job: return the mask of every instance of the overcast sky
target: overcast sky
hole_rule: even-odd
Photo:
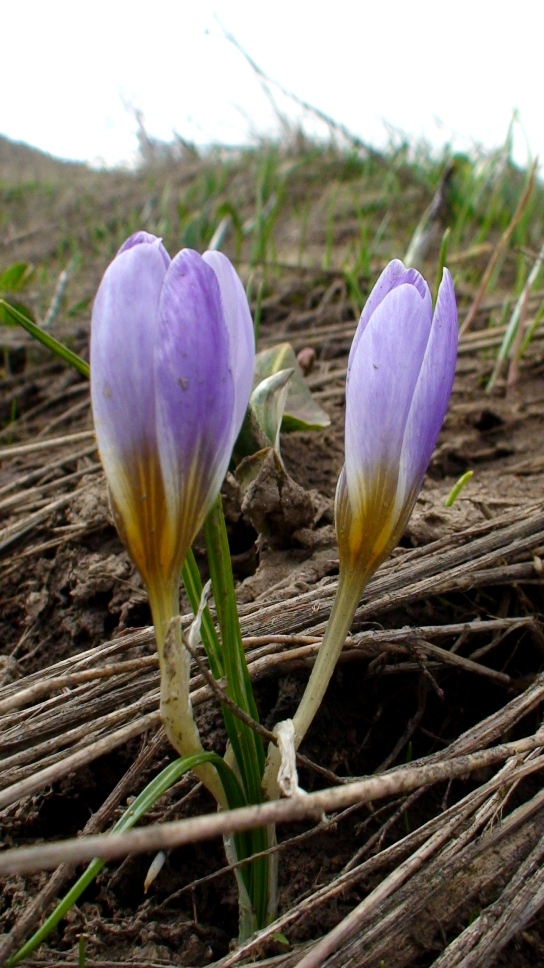
[[[306,0],[197,0],[157,0],[141,3],[112,0],[82,4],[61,0],[26,0],[25,4],[7,3],[2,10],[2,96],[0,100],[0,133],[63,157],[112,164],[133,161],[137,144],[134,110],[142,112],[149,135],[169,141],[174,132],[200,144],[219,142],[234,144],[277,130],[273,112],[255,73],[224,35],[220,22],[268,75],[342,123],[362,139],[379,146],[387,142],[391,127],[415,138],[424,137],[437,147],[449,141],[465,151],[476,143],[492,149],[504,142],[514,109],[520,113],[515,136],[515,159],[525,164],[529,151],[544,158],[542,47],[544,5],[536,0],[520,0],[505,6],[486,0],[460,0],[447,4],[418,0],[408,3],[395,0],[338,0],[320,5]],[[294,106],[290,116],[299,117]]]

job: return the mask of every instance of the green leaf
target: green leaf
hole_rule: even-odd
[[[234,463],[239,464],[242,459],[271,446],[279,453],[279,432],[319,430],[330,426],[330,418],[314,399],[306,383],[292,346],[286,342],[256,354],[253,384],[254,388],[244,422],[234,448]]]
[[[287,368],[278,371],[262,380],[253,391],[250,400],[250,406],[256,418],[258,424],[265,437],[266,442],[279,453],[279,440],[285,406],[289,390],[289,384],[294,373],[294,368]]]
[[[27,263],[22,262],[15,263],[6,269],[0,276],[0,290],[4,291],[13,292],[17,291],[25,285],[33,273],[33,266]]]
[[[269,349],[264,350],[256,354],[254,374],[254,388],[265,379],[282,370],[293,369],[293,373],[289,387],[281,428],[283,432],[298,430],[306,431],[324,429],[330,425],[330,418],[314,399],[307,385],[293,349],[290,343],[285,342]]]

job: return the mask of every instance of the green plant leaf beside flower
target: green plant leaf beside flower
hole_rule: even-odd
[[[234,448],[235,462],[255,454],[264,448],[271,447],[280,452],[280,432],[320,430],[330,427],[330,418],[315,400],[305,380],[291,343],[285,342],[256,353],[253,380],[253,387],[246,416]]]

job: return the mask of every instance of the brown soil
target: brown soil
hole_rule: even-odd
[[[4,845],[12,847],[109,828],[126,804],[173,756],[155,719],[104,755],[62,772],[63,759],[88,742],[155,712],[157,679],[149,611],[142,585],[113,528],[92,435],[86,383],[19,332],[8,331],[3,380],[0,483],[1,700],[43,682],[44,694],[0,717],[3,790],[28,780],[30,791],[0,803]],[[502,710],[537,681],[544,655],[541,527],[518,545],[506,543],[470,570],[481,541],[539,516],[544,484],[544,343],[535,339],[508,394],[503,381],[491,397],[482,388],[494,361],[471,334],[462,340],[452,402],[420,497],[400,546],[366,592],[352,631],[394,630],[456,626],[432,642],[479,665],[478,669],[449,664],[413,645],[349,654],[338,668],[303,750],[307,757],[339,776],[361,776],[439,752],[486,718]],[[337,569],[332,507],[336,482],[343,458],[344,370],[356,316],[339,273],[283,270],[268,274],[260,336],[262,346],[288,339],[297,351],[311,345],[317,361],[307,380],[332,420],[325,433],[284,435],[281,447],[288,473],[311,496],[312,520],[286,523],[281,540],[257,534],[248,515],[242,515],[236,485],[228,480],[224,494],[244,634],[321,634]],[[27,965],[76,965],[78,938],[85,936],[87,965],[205,965],[225,957],[237,932],[236,890],[226,864],[220,842],[173,850],[146,896],[143,884],[152,856],[129,856],[121,865],[109,864]],[[495,768],[428,788],[412,799],[392,799],[350,811],[335,823],[289,825],[280,829],[280,912],[284,912],[333,879],[365,849],[379,853],[491,778]],[[525,847],[512,840],[485,870],[475,859],[473,879],[452,867],[449,890],[442,884],[392,948],[357,948],[339,964],[430,965],[481,910],[495,902],[543,833],[542,812]],[[328,932],[395,867],[385,864],[284,927],[288,942],[269,940],[250,957],[287,956],[296,946]],[[293,714],[308,674],[309,658],[290,657],[287,645],[280,659],[257,676],[256,692],[261,718],[266,727]],[[49,235],[42,231],[53,213],[42,210],[42,228],[20,218],[29,235],[12,231],[8,262],[30,258],[38,265],[48,259],[63,218],[75,225],[74,198],[65,197]],[[7,877],[0,900],[0,930],[7,933],[23,923],[32,900],[48,883],[50,874]],[[157,822],[214,810],[208,797],[189,776],[158,803],[148,821]],[[539,918],[528,922],[490,963],[519,966],[542,962],[544,946]],[[138,659],[140,672],[125,672],[103,689],[102,680],[48,688],[50,677]],[[145,201],[145,178],[111,176],[104,184],[112,205],[100,208],[110,229],[127,196]],[[423,588],[409,570],[417,561],[439,562],[450,549],[468,547],[466,571],[450,574],[445,564]],[[87,266],[74,282],[73,301],[90,297],[105,263],[103,245],[86,242]],[[206,745],[222,752],[225,737],[217,704],[208,698],[196,711]],[[86,355],[88,309],[78,319],[61,315],[53,331]],[[514,740],[539,728],[540,705],[534,703],[525,715],[509,721],[495,741]],[[534,774],[507,793],[504,816],[536,795],[539,780]],[[452,508],[443,505],[451,486],[469,468],[475,474]],[[317,774],[302,769],[300,782],[307,791],[331,784]],[[139,766],[107,808],[102,807],[135,761]],[[41,769],[59,763],[58,775],[31,786]],[[43,450],[21,446],[61,438]],[[392,583],[405,567],[407,577],[396,592]],[[506,623],[498,632],[485,627],[493,619]],[[202,539],[195,548],[204,569]],[[107,658],[104,643],[117,646]]]

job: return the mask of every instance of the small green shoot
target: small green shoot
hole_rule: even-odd
[[[468,470],[456,482],[448,494],[444,502],[444,507],[451,507],[455,502],[461,492],[472,478],[474,473],[472,470]]]

